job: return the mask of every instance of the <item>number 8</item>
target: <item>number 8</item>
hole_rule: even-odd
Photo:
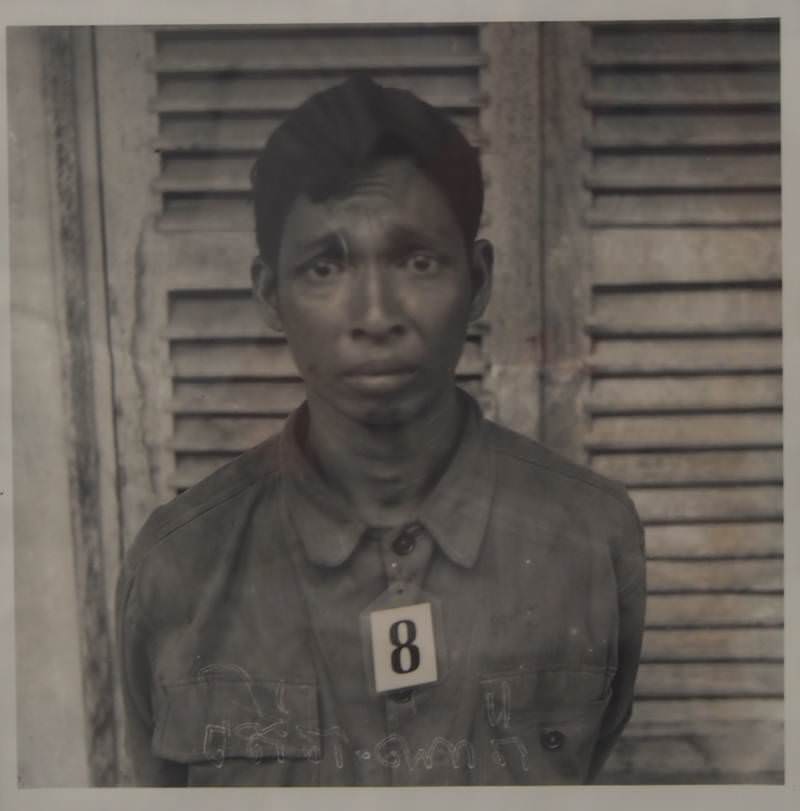
[[[416,640],[416,624],[410,620],[400,620],[390,625],[389,634],[390,640],[394,648],[391,654],[391,664],[394,673],[405,674],[415,671],[420,665],[420,649],[412,643]],[[408,668],[404,668],[402,653],[404,649],[408,651],[410,660]],[[400,626],[405,626],[405,640],[401,641],[399,637]]]

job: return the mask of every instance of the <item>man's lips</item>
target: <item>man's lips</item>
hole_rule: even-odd
[[[414,365],[402,363],[391,363],[379,361],[373,361],[360,364],[350,368],[345,374],[346,377],[382,377],[410,375],[416,372],[416,368]]]
[[[368,363],[360,364],[348,370],[344,376],[348,384],[352,387],[370,393],[388,393],[402,388],[408,384],[416,374],[417,367],[407,364],[379,362],[370,362]]]

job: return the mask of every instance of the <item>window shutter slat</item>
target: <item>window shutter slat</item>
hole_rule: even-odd
[[[708,451],[695,449],[690,452],[683,450],[669,449],[654,452],[651,448],[644,452],[620,452],[618,447],[609,453],[596,452],[593,459],[593,466],[598,472],[621,481],[630,487],[664,485],[705,485],[716,484],[777,483],[782,481],[782,453],[778,450],[742,450],[738,448]]]
[[[650,661],[679,661],[689,659],[707,658],[717,660],[761,659],[768,660],[781,660],[783,653],[783,631],[779,629],[699,629],[689,634],[684,632],[665,629],[649,631],[643,650],[643,659]]]
[[[382,26],[342,26],[325,29],[314,27],[267,26],[169,30],[159,29],[159,52],[153,66],[158,72],[175,73],[238,71],[289,74],[296,72],[317,73],[327,70],[349,71],[355,67],[391,70],[402,68],[415,72],[459,68],[469,69],[481,64],[483,60],[474,43],[474,26]]]
[[[729,109],[723,114],[709,110],[693,109],[689,115],[688,111],[659,109],[658,114],[646,115],[632,111],[616,110],[613,115],[600,113],[596,116],[591,134],[586,136],[586,145],[599,156],[605,152],[628,150],[671,151],[678,152],[706,147],[726,149],[777,148],[780,141],[780,122],[777,110],[763,110]]]
[[[597,336],[701,334],[781,334],[781,295],[778,289],[745,289],[728,288],[719,290],[670,291],[646,292],[641,289],[609,293],[597,292],[594,299],[594,313],[588,324],[588,329]]]
[[[713,412],[776,410],[781,409],[782,395],[781,377],[776,374],[748,376],[745,387],[737,376],[709,375],[698,377],[623,378],[602,378],[595,380],[587,407],[592,415],[650,413]]]
[[[727,373],[744,373],[781,372],[781,340],[776,337],[718,338],[706,338],[617,340],[603,339],[597,341],[595,350],[587,361],[593,377],[636,375],[646,376],[683,374],[687,375]]]
[[[767,281],[778,282],[781,277],[781,257],[780,234],[776,229],[755,228],[749,229],[739,227],[733,240],[729,229],[626,229],[610,228],[594,230],[590,235],[593,264],[592,275],[595,285],[605,290],[622,286],[690,284],[694,285],[743,282],[756,283]]]
[[[646,697],[657,697],[689,695],[694,696],[758,696],[781,695],[783,686],[782,665],[774,663],[753,664],[749,663],[643,663],[640,668],[638,685],[640,694]]]
[[[782,555],[782,525],[778,522],[755,522],[746,524],[709,522],[695,525],[665,525],[648,527],[646,531],[647,556],[652,560],[663,558],[746,557],[773,557]]]
[[[705,413],[701,414],[594,416],[592,428],[586,437],[586,445],[592,450],[602,450],[679,448],[694,449],[700,448],[781,446],[781,418],[779,414],[767,414],[737,413],[733,414]]]
[[[780,520],[782,515],[782,487],[773,485],[748,486],[700,487],[629,488],[629,492],[637,506],[642,521],[646,524],[672,524],[692,522],[714,523],[720,521],[759,521]]]
[[[649,596],[647,610],[647,628],[769,627],[773,628],[783,626],[783,601],[780,595],[746,594],[680,594],[654,594]]]
[[[693,561],[660,561],[651,563],[649,570],[649,588],[654,592],[688,592],[727,591],[754,593],[773,593],[782,589],[782,566],[780,560],[771,559],[767,560]],[[691,658],[691,641],[687,641],[687,649],[682,654],[683,658]],[[698,650],[694,653],[700,653],[702,658],[714,658],[709,651]],[[743,654],[732,649],[735,658]],[[680,649],[676,647],[675,652],[677,656]],[[779,660],[783,654],[778,653]]]
[[[198,113],[286,113],[294,109],[310,95],[340,82],[345,76],[302,78],[231,78],[227,77],[207,78],[203,73],[193,77],[161,79],[159,95],[153,100],[152,108],[155,112],[165,114]],[[469,77],[463,77],[459,71],[448,77],[423,75],[411,78],[405,73],[389,74],[381,77],[387,85],[411,91],[423,97],[436,107],[452,111],[477,110],[482,103]]]
[[[688,699],[680,703],[669,699],[663,700],[653,699],[639,703],[636,712],[637,719],[650,725],[658,725],[662,730],[666,724],[672,725],[674,730],[684,730],[687,734],[691,734],[691,728],[687,729],[686,721],[681,717],[684,711],[688,710],[690,717],[701,723],[723,723],[734,729],[743,722],[759,722],[769,724],[783,721],[783,703],[781,699],[767,698],[715,698],[713,699]],[[754,633],[760,635],[768,635],[776,632],[762,629]],[[673,632],[654,631],[653,635]]]

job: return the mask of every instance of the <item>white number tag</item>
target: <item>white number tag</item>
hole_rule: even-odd
[[[369,623],[376,692],[382,693],[437,681],[437,659],[431,603],[425,602],[370,612]]]

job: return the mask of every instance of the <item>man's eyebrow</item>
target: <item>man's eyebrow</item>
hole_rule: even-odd
[[[341,234],[334,232],[327,232],[307,242],[296,243],[291,245],[291,253],[293,256],[293,261],[300,261],[322,255],[344,256],[346,253],[346,246]]]

